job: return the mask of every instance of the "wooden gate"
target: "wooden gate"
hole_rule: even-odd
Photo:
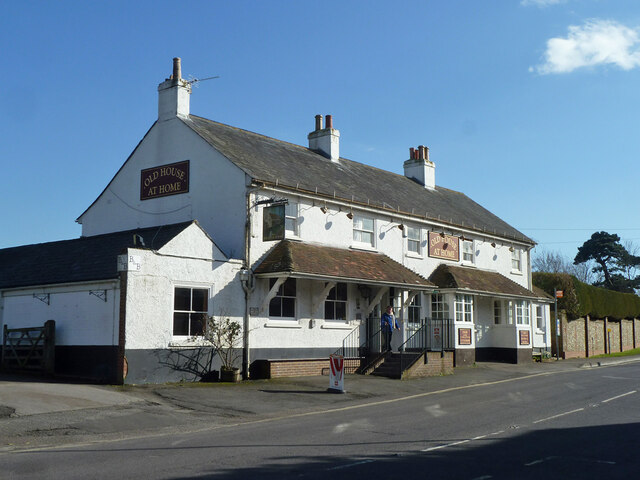
[[[2,369],[6,371],[38,371],[53,375],[55,364],[55,320],[47,320],[43,327],[37,327],[10,329],[4,324],[3,345],[1,363]]]

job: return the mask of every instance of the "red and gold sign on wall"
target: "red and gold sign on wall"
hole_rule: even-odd
[[[527,330],[520,330],[519,333],[519,341],[520,345],[529,345],[530,343],[530,332]]]
[[[461,345],[472,345],[472,338],[471,334],[472,330],[469,328],[459,328],[458,331],[458,344]]]
[[[455,236],[445,235],[435,232],[428,232],[428,255],[431,257],[455,261],[459,261],[459,238]]]
[[[189,160],[147,169],[141,171],[140,190],[140,199],[145,200],[160,197],[185,193],[189,192]]]

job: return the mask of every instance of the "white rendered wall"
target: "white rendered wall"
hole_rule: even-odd
[[[47,320],[56,320],[56,345],[74,346],[85,345],[118,345],[119,295],[119,282],[101,282],[66,285],[2,291],[2,324],[12,328],[42,327]],[[106,289],[106,302],[102,299],[90,294],[91,291],[103,293]],[[43,299],[45,294],[49,294],[49,304],[33,297],[34,293]]]
[[[117,231],[197,220],[228,256],[238,258],[244,254],[244,232],[246,203],[245,194],[245,174],[203,140],[177,117],[154,125],[130,157],[96,201],[80,218],[83,236],[89,236]],[[190,185],[187,193],[140,201],[140,180],[141,170],[186,160],[190,160]]]
[[[237,275],[242,263],[238,261],[226,261],[220,256],[216,258],[212,253],[217,251],[196,226],[191,226],[188,230],[176,238],[170,245],[156,253],[146,250],[129,249],[128,254],[140,257],[140,270],[128,272],[126,307],[126,349],[165,349],[169,347],[194,346],[193,342],[187,337],[173,336],[173,321],[174,291],[175,287],[210,288],[209,313],[218,315],[222,311],[230,318],[237,321],[242,325],[244,313],[244,294]],[[176,253],[182,251],[182,247],[190,253],[189,257],[176,257]],[[199,251],[195,251],[194,245],[200,245]]]
[[[512,271],[510,248],[513,244],[486,237],[480,237],[465,233],[465,237],[474,240],[474,263],[464,262],[461,254],[458,262],[429,257],[427,241],[429,230],[442,231],[442,227],[385,214],[327,203],[327,213],[323,213],[320,208],[325,206],[325,202],[313,201],[299,196],[282,194],[277,196],[299,205],[299,232],[298,238],[304,241],[342,248],[354,248],[380,252],[427,278],[440,264],[463,265],[473,265],[481,269],[500,273],[525,288],[530,288],[528,271],[528,251],[521,247],[522,257],[522,272]],[[251,211],[251,227],[252,231],[251,248],[251,264],[255,265],[278,241],[262,242],[262,216],[263,206],[256,206]],[[346,216],[351,212],[375,219],[375,244],[373,248],[353,242],[353,221]],[[421,255],[408,251],[405,231],[398,229],[399,224],[421,228]],[[272,197],[275,193],[266,190],[257,193],[253,201]],[[490,243],[496,243],[495,248]]]

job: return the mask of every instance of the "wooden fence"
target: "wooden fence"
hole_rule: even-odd
[[[35,327],[10,329],[4,324],[2,354],[0,366],[5,371],[34,371],[53,375],[55,366],[55,320],[48,320],[43,327]]]

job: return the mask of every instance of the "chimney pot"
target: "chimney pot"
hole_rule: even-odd
[[[333,128],[332,115],[326,115],[326,128],[331,129]]]
[[[318,114],[319,115],[315,115],[315,130],[317,131],[322,129],[323,127],[323,116]]]
[[[179,57],[175,57],[174,59],[173,57],[173,70],[172,79],[177,82],[178,81],[182,78],[181,75],[181,60]]]
[[[414,158],[415,160],[415,150],[412,146],[409,150],[410,150],[410,156],[409,158],[413,160]]]
[[[424,160],[425,158],[425,147],[422,145],[421,145],[417,148],[419,148],[419,158],[420,160]]]

